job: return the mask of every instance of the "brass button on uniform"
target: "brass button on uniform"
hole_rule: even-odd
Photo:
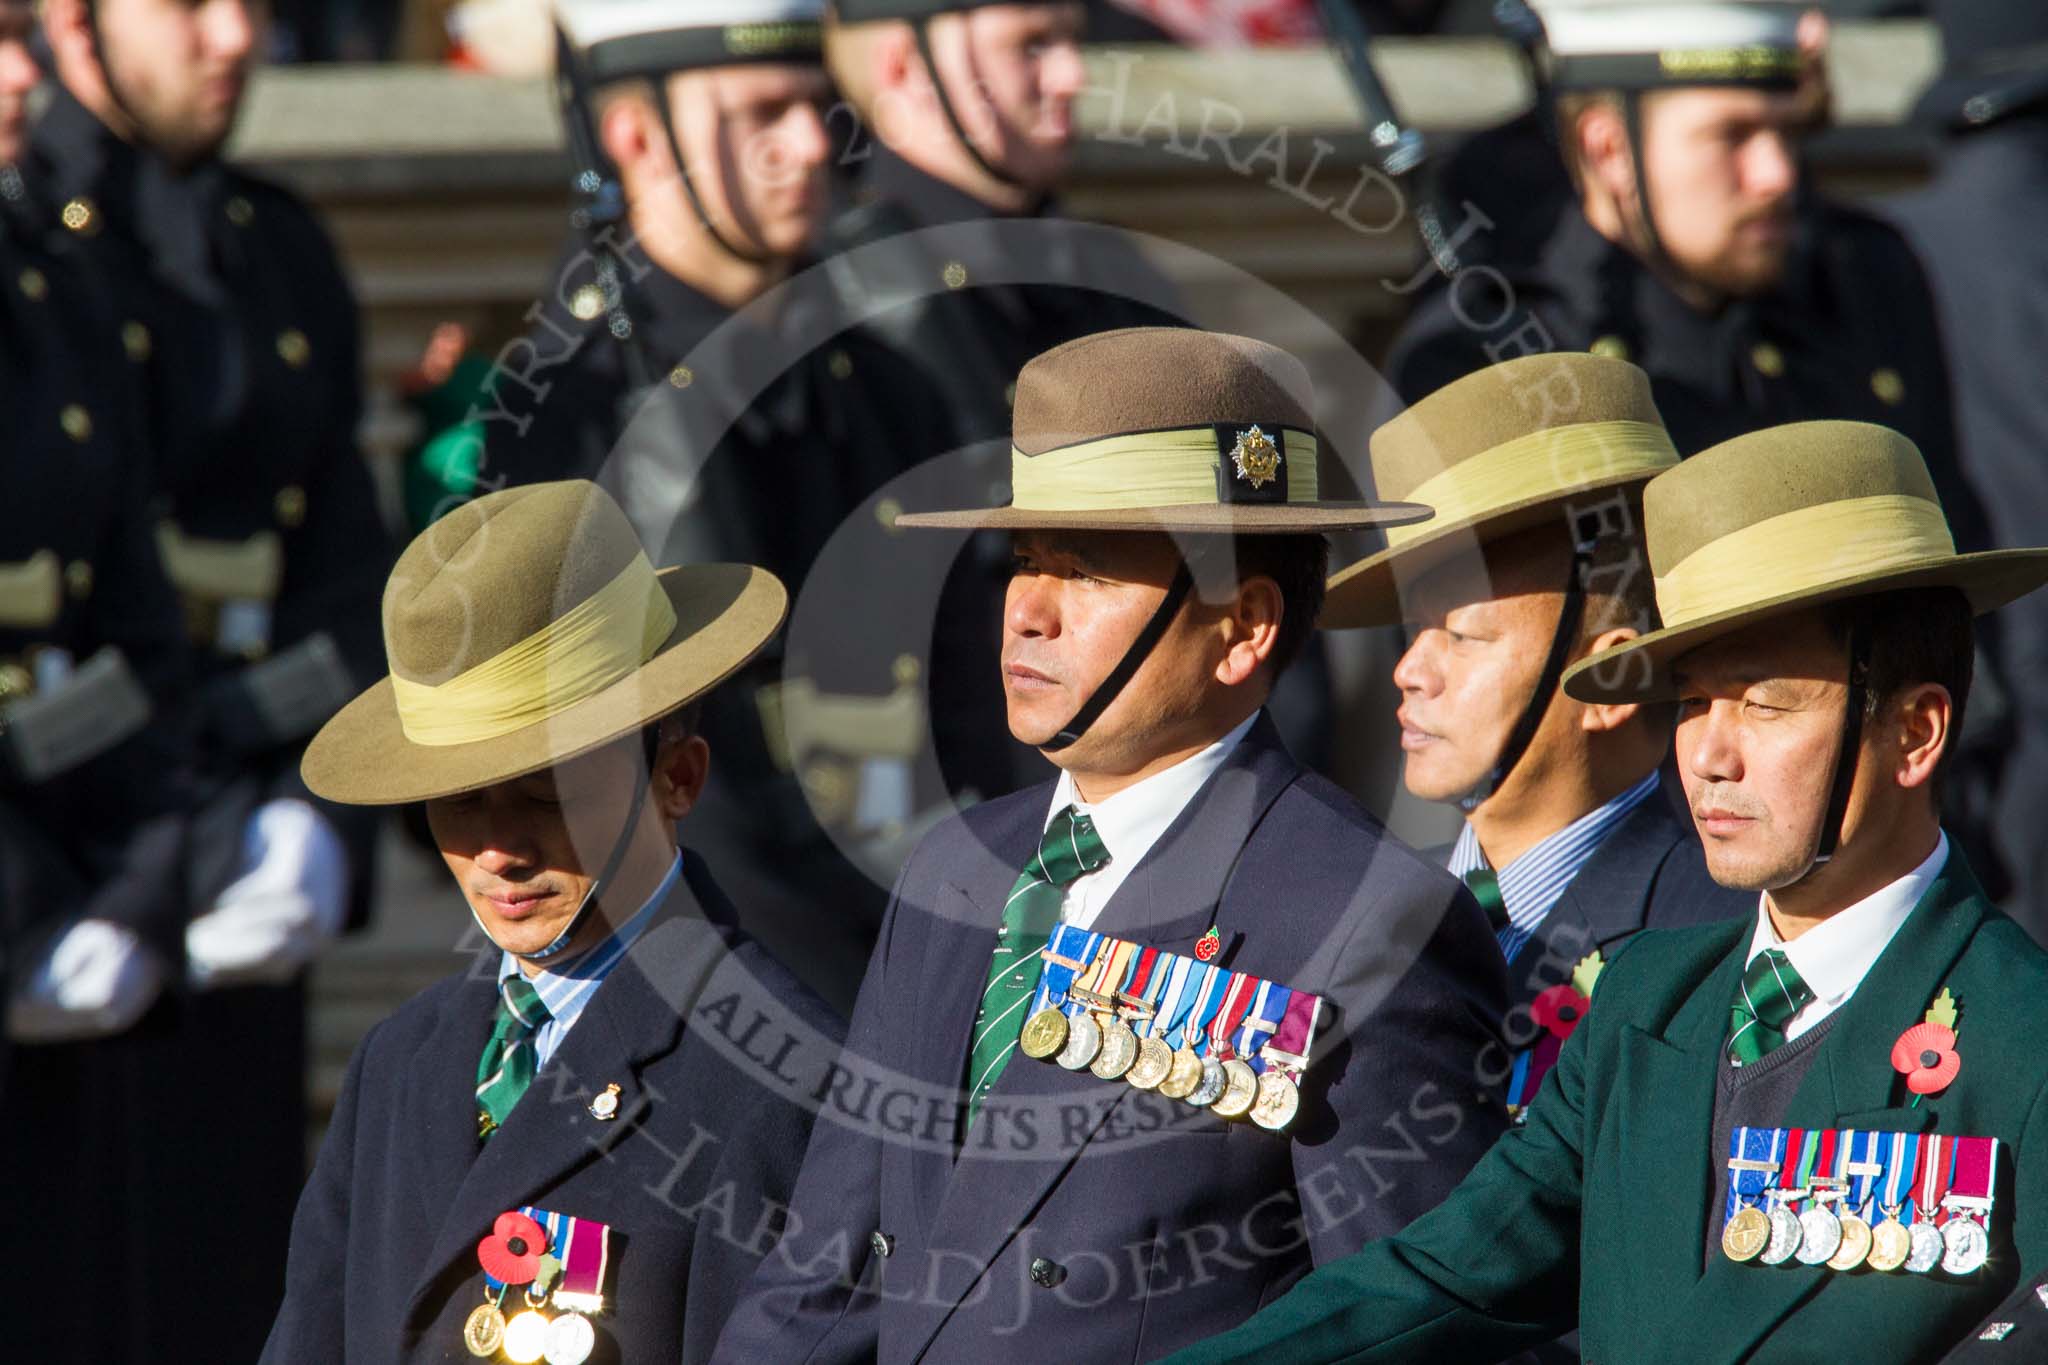
[[[96,206],[92,200],[82,195],[66,201],[60,212],[60,220],[65,228],[78,235],[91,235],[96,232],[100,224],[100,216]]]
[[[296,528],[303,524],[308,500],[302,486],[288,485],[277,492],[274,502],[274,511],[279,524],[289,529]]]
[[[878,1258],[886,1258],[893,1254],[895,1238],[877,1229],[871,1233],[869,1244],[872,1251]]]
[[[41,301],[47,296],[48,288],[47,277],[36,267],[28,267],[21,271],[18,277],[18,285],[22,294],[31,301]]]
[[[310,343],[304,332],[294,327],[286,329],[278,335],[276,342],[277,353],[291,368],[304,368],[310,357]]]
[[[570,309],[573,315],[580,320],[588,321],[597,318],[604,310],[605,302],[603,290],[595,283],[581,285],[570,298]]]
[[[1899,372],[1891,367],[1880,367],[1871,373],[1870,386],[1875,396],[1889,406],[1896,406],[1904,401],[1906,394],[1905,384]]]
[[[1066,1279],[1066,1269],[1057,1263],[1043,1257],[1037,1257],[1030,1263],[1029,1274],[1034,1284],[1044,1288],[1054,1288]]]
[[[964,265],[956,260],[945,264],[941,272],[942,281],[949,289],[958,289],[964,287],[968,281],[968,273]]]
[[[1752,348],[1750,358],[1757,371],[1766,377],[1775,378],[1782,376],[1785,371],[1785,359],[1783,353],[1775,344],[1768,342],[1759,342]]]
[[[906,653],[898,655],[892,665],[892,675],[898,686],[909,686],[917,681],[921,672],[921,663],[915,655]]]
[[[94,573],[92,565],[84,560],[74,560],[65,570],[65,580],[69,593],[75,600],[83,600],[91,596],[94,584]]]
[[[1608,334],[1597,338],[1589,348],[1589,353],[1603,357],[1626,361],[1630,359],[1630,351],[1626,342],[1618,335]]]
[[[147,360],[152,352],[152,337],[147,327],[142,322],[130,320],[122,325],[121,338],[125,353],[131,361],[140,362]]]
[[[16,663],[0,664],[0,702],[15,700],[31,695],[34,689],[33,678],[27,669]]]
[[[224,213],[231,223],[238,227],[247,227],[253,220],[253,206],[246,197],[239,195],[231,196],[224,204]]]
[[[892,532],[898,531],[897,522],[904,510],[899,500],[891,497],[884,497],[875,503],[875,516],[880,525]]]
[[[847,351],[836,349],[828,357],[828,369],[833,378],[844,381],[852,376],[853,364]]]
[[[694,381],[694,372],[686,365],[678,364],[669,372],[668,381],[672,387],[679,389],[688,388]]]
[[[75,442],[82,444],[91,438],[93,431],[93,422],[87,409],[78,404],[67,404],[60,412],[60,424],[64,432]]]

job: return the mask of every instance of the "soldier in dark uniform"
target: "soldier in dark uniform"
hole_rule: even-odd
[[[1800,6],[1776,0],[1727,0],[1707,6],[1547,0],[1534,6],[1543,19],[1564,164],[1578,193],[1532,264],[1473,264],[1419,302],[1385,362],[1390,383],[1410,403],[1487,364],[1531,353],[1579,350],[1632,360],[1650,375],[1656,403],[1682,456],[1772,422],[1828,418],[1875,421],[1906,433],[1923,452],[1963,549],[1989,544],[1985,512],[1963,476],[1940,325],[1918,260],[1898,231],[1871,215],[1820,199],[1805,186],[1797,145],[1815,120],[1814,50],[1800,41]],[[2007,881],[1989,836],[1989,814],[2010,721],[1998,681],[1998,636],[1986,631],[1978,701],[1945,798],[1947,815],[1995,898]],[[1534,406],[1571,401],[1564,391],[1528,396]]]
[[[2039,228],[2048,207],[2048,8],[1987,0],[1940,0],[1932,7],[1945,43],[1945,69],[1918,101],[1917,116],[1944,134],[1932,183],[1887,207],[1926,261],[1951,356],[1965,473],[1984,503],[1997,544],[2033,543],[2048,538],[2048,472],[2040,454],[2048,445],[2048,393],[2042,389],[2035,348],[2048,320],[2048,243]],[[2048,703],[2035,688],[2011,689],[2018,743],[1999,802],[2000,845],[2017,883],[2007,905],[2038,939],[2048,939],[2048,858],[2037,833],[2037,814],[2048,797]],[[2008,676],[2037,679],[2048,662],[2048,609],[2029,600],[2002,614]]]
[[[116,309],[106,336],[141,389],[155,477],[135,490],[183,608],[194,659],[200,765],[186,880],[194,917],[185,935],[186,985],[144,1078],[151,1087],[147,1176],[160,1188],[205,1192],[207,1217],[144,1227],[147,1263],[208,1265],[206,1293],[155,1273],[125,1301],[124,1311],[158,1360],[203,1341],[216,1358],[251,1358],[262,1341],[264,1306],[276,1299],[294,1197],[304,1172],[305,1002],[300,970],[317,947],[367,910],[373,822],[314,799],[297,776],[298,752],[320,723],[381,666],[377,600],[390,549],[367,468],[353,441],[361,409],[356,308],[331,244],[302,203],[220,161],[262,33],[262,8],[231,0],[190,7],[167,0],[58,0],[43,11],[56,79],[23,164],[23,214],[48,248],[84,273]]]
[[[905,594],[942,574],[880,551],[895,540],[881,488],[954,446],[944,406],[892,351],[847,325],[823,274],[800,269],[825,212],[827,146],[819,0],[736,0],[661,13],[611,0],[562,3],[564,114],[590,190],[579,233],[534,311],[532,332],[503,353],[470,411],[479,490],[573,475],[595,478],[617,496],[650,550],[675,561],[742,560],[772,568],[797,597],[793,623],[738,684],[711,697],[702,724],[720,759],[692,833],[719,866],[747,927],[832,1004],[850,1007],[889,885],[922,809],[951,810],[928,740],[926,678],[959,670],[928,668],[932,613],[903,606],[900,631],[869,625],[852,573],[872,592],[879,562]],[[811,572],[828,546],[847,571]]]
[[[134,1176],[152,1117],[141,1081],[164,1017],[159,999],[182,975],[188,904],[179,875],[186,844],[191,749],[184,713],[188,660],[177,602],[163,576],[145,511],[150,470],[134,396],[96,294],[68,263],[45,255],[21,232],[26,96],[40,77],[26,49],[34,15],[28,0],[0,3],[0,397],[11,422],[0,473],[9,515],[0,524],[0,981],[5,987],[5,1031],[0,1033],[0,1159],[17,1217],[36,1230],[40,1249],[17,1266],[16,1290],[38,1306],[10,1331],[9,1356],[53,1362],[131,1360],[137,1327],[126,1313],[65,1310],[139,1270],[131,1219],[155,1191]]]

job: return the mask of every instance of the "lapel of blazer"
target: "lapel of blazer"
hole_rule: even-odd
[[[1938,1121],[1938,1101],[1910,1109],[1892,1103],[1900,1082],[1888,1059],[1892,1044],[1904,1029],[1920,1019],[1969,945],[1984,915],[1985,900],[1967,864],[1953,845],[1947,864],[1839,1013],[1794,1096],[1785,1121],[1789,1127],[1927,1131]],[[1694,1301],[1688,1310],[1690,1359],[1733,1359],[1744,1357],[1805,1299],[1827,1282],[1825,1277],[1803,1274],[1764,1274],[1716,1258],[1694,1289]],[[1703,1228],[1689,1248],[1697,1265]]]
[[[655,921],[593,995],[572,1029],[496,1134],[477,1151],[473,1095],[468,1106],[470,1161],[453,1189],[410,1305],[409,1320],[431,1315],[430,1289],[454,1267],[465,1276],[474,1269],[473,1251],[498,1214],[528,1202],[575,1169],[599,1158],[643,1122],[652,1103],[686,1097],[656,1095],[640,1076],[645,1063],[674,1051],[696,995],[730,947],[699,907],[698,890],[709,886],[699,874],[681,879]],[[610,1082],[620,1086],[615,1117],[601,1121],[588,1111],[589,1101]],[[476,1044],[480,1053],[487,1028]]]
[[[1707,1203],[1712,1186],[1711,1146],[1712,1112],[1719,1056],[1727,1030],[1728,1006],[1739,980],[1750,923],[1734,922],[1701,937],[1699,952],[1683,975],[1696,983],[1659,1030],[1623,1025],[1617,1071],[1611,1086],[1621,1096],[1619,1141],[1628,1189],[1622,1194],[1633,1206],[1603,1211],[1602,1226],[1620,1231],[1624,1255],[1607,1268],[1645,1286],[1691,1288],[1699,1278]],[[1645,1205],[1673,1210],[1671,1218],[1646,1216]]]
[[[1511,970],[1515,1004],[1526,1003],[1550,985],[1569,978],[1570,965],[1644,928],[1656,878],[1680,837],[1692,837],[1690,830],[1680,830],[1659,792],[1652,792],[1600,845],[1568,883],[1529,946],[1540,950],[1532,955],[1526,947]],[[1549,971],[1531,970],[1547,957],[1565,964],[1562,978],[1554,966]]]
[[[1037,1139],[1051,1148],[1040,1160],[1020,1160],[1005,1152],[983,1153],[971,1141],[950,1169],[930,1245],[953,1254],[932,1260],[932,1303],[941,1310],[928,1316],[911,1358],[920,1353],[987,1268],[1045,1200],[1130,1091],[1128,1085],[1104,1083],[1087,1072],[1013,1062],[998,1081],[989,1101],[1009,1100],[1036,1113]],[[1237,748],[1172,823],[1103,908],[1094,927],[1113,936],[1186,954],[1211,924],[1218,926],[1226,945],[1217,960],[1225,963],[1244,930],[1230,923],[1222,902],[1240,853],[1275,800],[1300,773],[1268,717],[1262,715]],[[1090,1107],[1087,1127],[1069,1147],[1060,1110],[1077,1103]]]
[[[497,998],[496,975],[501,951],[484,939],[483,949],[474,954],[459,984],[443,1000],[432,1028],[431,1042],[415,1051],[407,1067],[398,1104],[418,1114],[417,1162],[407,1163],[416,1208],[427,1211],[425,1227],[437,1226],[432,1211],[443,1205],[449,1191],[459,1188],[478,1155],[476,1069],[494,1022]]]

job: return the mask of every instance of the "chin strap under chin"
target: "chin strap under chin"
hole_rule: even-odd
[[[1596,546],[1595,538],[1576,539],[1564,594],[1564,599],[1542,672],[1483,785],[1459,800],[1460,809],[1468,814],[1503,787],[1535,737],[1578,642],[1584,611],[1586,581]]]
[[[762,250],[744,249],[737,245],[717,228],[701,199],[684,157],[674,125],[665,82],[657,81],[655,103],[683,191],[700,225],[715,245],[731,257],[750,265],[769,265],[778,258],[773,254]]]
[[[514,954],[529,962],[543,963],[559,955],[568,948],[616,874],[627,851],[645,799],[651,784],[652,752],[641,766],[623,825],[600,872],[568,924],[552,942],[538,951]]]
[[[1813,863],[1814,868],[1824,865],[1835,855],[1842,833],[1860,754],[1860,744],[1868,701],[1869,633],[1867,624],[1858,620],[1850,627],[1848,650],[1848,688],[1845,719],[1840,746],[1835,761],[1830,794]]]
[[[929,29],[932,18],[913,24],[917,46],[934,89],[940,109],[958,142],[981,171],[1005,186],[1019,190],[1029,188],[1013,175],[991,163],[982,153],[969,135],[950,98],[936,62],[930,40]]]
[[[1193,569],[1184,559],[1160,604],[1111,672],[1056,735],[1038,747],[1045,753],[1060,752],[1078,741],[1124,689],[1152,651],[1180,609],[1193,585]]]

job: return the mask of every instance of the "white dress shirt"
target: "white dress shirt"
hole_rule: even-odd
[[[1787,944],[1777,935],[1764,899],[1760,897],[1757,923],[1745,963],[1771,947],[1781,947],[1815,997],[1793,1017],[1783,1032],[1788,1042],[1816,1026],[1847,1001],[1943,868],[1950,848],[1945,832],[1940,835],[1934,850],[1916,869],[1861,901],[1841,911]]]
[[[1220,739],[1179,763],[1092,805],[1080,800],[1071,775],[1062,771],[1044,823],[1070,804],[1089,817],[1110,856],[1109,863],[1069,884],[1063,896],[1062,921],[1089,929],[1113,895],[1205,783],[1219,770],[1258,718],[1257,712]]]

